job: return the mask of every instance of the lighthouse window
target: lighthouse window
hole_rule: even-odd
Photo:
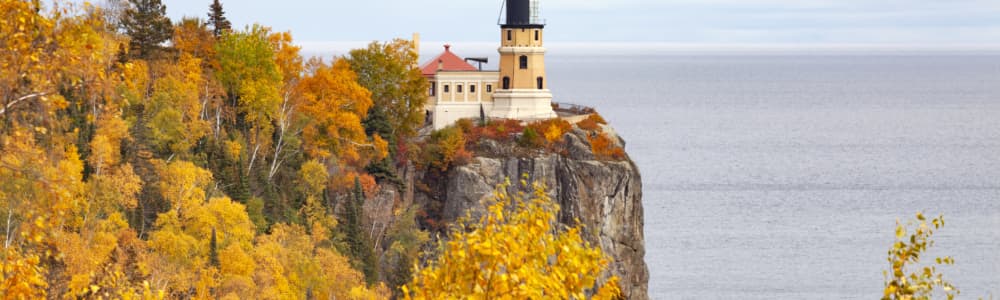
[[[463,91],[463,87],[460,83],[458,86],[457,84],[457,90],[456,88],[457,93],[462,93]]]
[[[470,85],[469,88],[469,92],[471,93],[475,93],[476,91],[476,85]]]
[[[539,39],[539,32],[540,31],[536,30],[534,32],[534,37],[535,41],[538,41]]]
[[[445,84],[447,85],[444,85],[443,90],[444,93],[449,93],[449,85]]]
[[[510,89],[510,78],[508,77],[504,77],[502,80],[502,87],[504,90],[509,89]]]
[[[519,59],[520,65],[520,69],[527,69],[528,67],[528,57],[524,55],[521,55]]]
[[[536,82],[537,80],[537,88],[539,89],[543,89],[543,77],[537,77]]]

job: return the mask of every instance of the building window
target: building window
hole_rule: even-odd
[[[492,92],[492,86],[493,85],[490,84],[486,85],[486,92]]]
[[[443,91],[444,93],[448,93],[450,92],[449,89],[449,84],[448,86],[447,84],[443,86]]]
[[[475,86],[474,84],[469,86],[469,92],[471,93],[475,93],[476,91],[476,84]]]
[[[534,37],[535,41],[538,41],[539,39],[539,30],[535,30],[534,33]]]
[[[519,63],[520,69],[527,69],[528,67],[528,57],[524,55],[521,55],[519,59]]]
[[[463,86],[460,84],[456,86],[456,92],[459,93],[463,93]]]
[[[502,88],[506,90],[506,89],[510,89],[510,78],[508,77],[504,77],[502,80]]]
[[[512,40],[512,32],[511,30],[507,30],[506,32],[507,36],[507,40],[510,41]]]
[[[539,89],[543,89],[543,77],[537,77],[536,82],[537,80],[537,88]]]
[[[435,96],[436,89],[436,85],[435,82],[430,82],[429,95],[431,96]]]

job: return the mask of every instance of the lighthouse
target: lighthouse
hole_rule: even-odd
[[[539,17],[539,0],[506,0],[505,7],[506,17],[500,24],[499,70],[487,70],[471,65],[466,61],[486,62],[488,58],[463,58],[455,53],[451,45],[445,45],[441,54],[425,62],[419,68],[430,84],[427,94],[428,99],[425,105],[427,122],[436,130],[451,125],[458,120],[468,118],[515,119],[525,121],[532,121],[557,117],[552,108],[552,96],[546,80],[544,60],[543,31],[545,24]],[[419,44],[415,35],[414,44]]]
[[[557,116],[552,109],[552,95],[547,85],[544,60],[546,49],[543,42],[545,22],[539,17],[539,0],[506,0],[506,19],[500,24],[501,42],[498,50],[500,59],[499,66],[499,86],[493,96],[494,104],[490,117],[527,120],[552,118]]]

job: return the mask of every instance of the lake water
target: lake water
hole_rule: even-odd
[[[957,265],[939,269],[962,290],[961,298],[1000,297],[1000,54],[922,54],[900,55],[848,53],[822,55],[758,54],[592,56],[548,54],[547,59],[549,82],[557,101],[595,106],[627,140],[627,149],[643,174],[645,218],[646,260],[650,271],[649,292],[653,299],[875,299],[881,297],[887,250],[893,241],[895,220],[911,220],[916,212],[945,216],[946,226],[935,234],[936,244],[928,255],[953,255]]]

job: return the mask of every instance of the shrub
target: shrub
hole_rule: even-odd
[[[532,141],[526,145],[523,142],[522,145],[528,146],[533,146],[537,148],[545,147],[551,149],[559,142],[564,134],[572,129],[572,125],[565,120],[556,118],[535,122],[528,125],[522,136],[522,140],[524,140],[524,135],[528,134],[528,129],[532,129],[533,133],[541,135],[543,141]]]
[[[532,127],[528,127],[524,129],[524,130],[518,142],[520,146],[528,148],[540,148],[545,146],[545,139],[542,135],[538,134],[536,130]]]
[[[422,152],[420,158],[421,165],[427,167],[432,167],[444,171],[454,165],[459,165],[468,163],[471,159],[471,154],[465,149],[466,139],[462,129],[456,126],[450,126],[434,132],[433,132]]]
[[[606,133],[600,133],[588,137],[591,149],[597,159],[604,160],[621,160],[625,158],[625,154],[623,149],[615,144]]]
[[[600,130],[600,124],[608,124],[598,113],[593,113],[585,119],[577,123],[578,127],[583,130],[591,131],[591,132]]]
[[[472,126],[468,132],[467,140],[469,144],[476,144],[482,139],[488,139],[500,142],[510,142],[514,141],[515,135],[522,132],[524,128],[518,120],[504,119],[502,120],[492,120],[482,126]]]
[[[455,126],[459,128],[465,134],[469,134],[476,126],[476,125],[471,119],[465,118],[467,119],[461,119],[457,121],[456,120]]]

